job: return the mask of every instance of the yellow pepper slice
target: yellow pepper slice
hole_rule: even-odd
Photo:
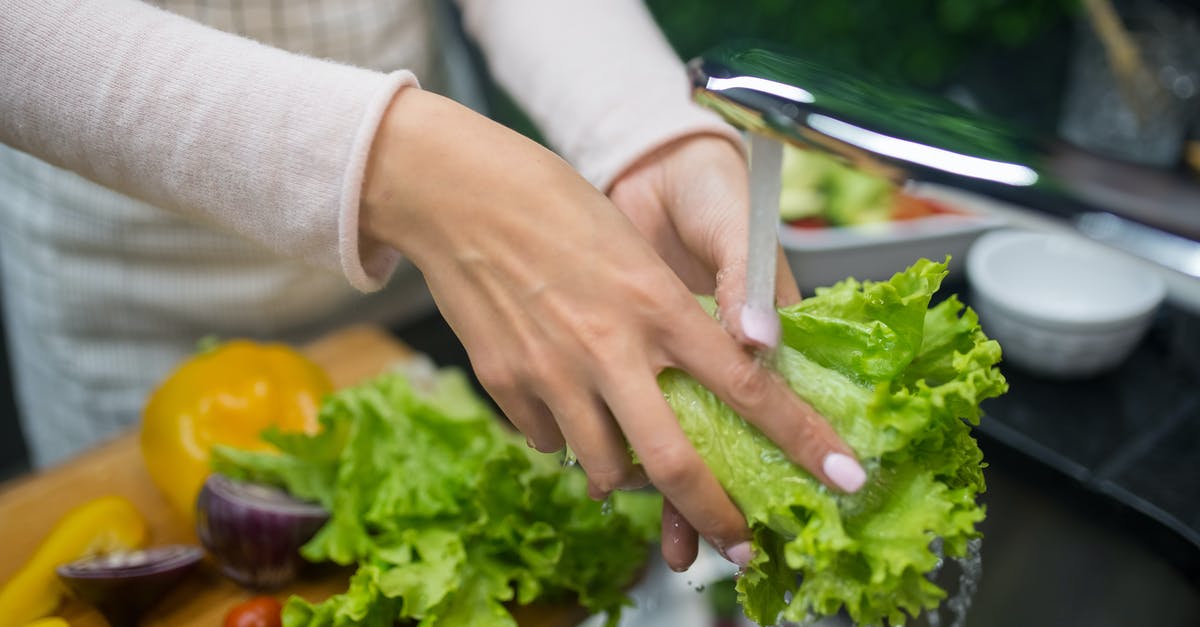
[[[219,444],[250,450],[269,450],[271,446],[260,439],[260,434],[271,425],[281,430],[314,433],[318,430],[317,414],[322,397],[332,391],[332,385],[324,370],[290,347],[283,344],[231,340],[187,359],[152,393],[144,410],[141,431],[141,449],[149,474],[175,510],[191,525],[194,521],[195,500],[210,471],[210,449]]]
[[[70,624],[64,619],[60,617],[46,617],[26,624],[25,627],[70,627]]]
[[[89,556],[117,551],[141,548],[147,540],[147,528],[143,517],[127,499],[117,496],[106,496],[94,499],[72,509],[63,516],[39,546],[30,559],[0,590],[0,627],[18,627],[50,614],[56,610],[67,592],[65,586],[59,581],[55,569],[60,565]]]

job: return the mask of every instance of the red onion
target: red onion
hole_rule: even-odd
[[[213,474],[206,481],[197,499],[197,532],[202,543],[213,555],[221,571],[241,585],[256,589],[276,589],[294,579],[302,563],[299,550],[329,518],[329,514],[319,505],[299,500],[281,490],[265,485],[235,481],[223,475]]]
[[[105,617],[112,627],[129,627],[136,624],[140,617],[199,563],[204,553],[198,546],[171,545],[137,551],[117,552],[82,559],[57,567],[57,575],[77,597],[94,605]]]

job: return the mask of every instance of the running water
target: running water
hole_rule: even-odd
[[[957,590],[943,604],[951,615],[950,627],[964,627],[967,615],[978,587],[978,584],[982,574],[981,539],[977,538],[968,541],[966,556],[952,559],[960,567]],[[941,627],[941,616],[939,610],[926,613],[928,627]],[[935,552],[941,557],[941,546],[940,541],[935,544]],[[943,562],[939,559],[938,565],[930,575],[936,575]]]
[[[976,538],[968,541],[966,557],[956,560],[961,569],[958,591],[947,601],[946,605],[954,616],[952,627],[963,627],[979,583],[982,573],[982,560],[981,551],[982,539]]]
[[[927,575],[928,579],[936,582],[945,563],[943,547],[943,539],[937,536],[930,545],[930,549],[937,557],[937,561],[934,567]],[[940,607],[926,613],[926,621],[929,627],[941,627],[939,611]]]

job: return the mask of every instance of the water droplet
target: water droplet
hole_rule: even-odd
[[[780,462],[784,460],[784,456],[783,452],[777,449],[772,450],[763,450],[760,454],[760,460],[765,464],[771,464]]]
[[[601,506],[601,514],[606,516],[611,514],[613,510],[613,507],[611,495],[607,496]]]
[[[935,579],[937,575],[944,565],[943,539],[939,537],[933,540],[930,545],[930,550],[937,557],[937,561],[927,577],[931,580]]]

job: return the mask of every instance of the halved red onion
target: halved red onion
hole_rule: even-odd
[[[295,578],[302,563],[299,550],[329,519],[329,513],[318,505],[296,499],[284,491],[265,485],[236,481],[219,474],[213,474],[206,481],[197,499],[197,532],[202,543],[212,554],[223,573],[244,586],[266,590],[278,588]]]
[[[123,551],[85,558],[59,566],[56,570],[59,577],[76,596],[96,607],[105,617],[112,627],[132,627],[148,609],[156,603],[203,559],[203,550],[199,547],[184,545],[169,545],[134,551]]]

